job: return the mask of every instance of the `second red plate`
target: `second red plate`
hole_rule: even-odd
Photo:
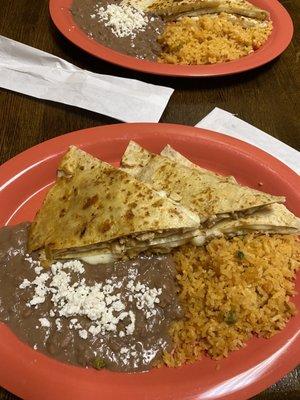
[[[228,75],[250,70],[265,64],[280,55],[288,47],[293,35],[293,23],[288,13],[282,5],[276,0],[251,0],[252,3],[270,12],[270,16],[273,23],[273,31],[270,37],[267,41],[260,49],[249,55],[238,60],[219,64],[190,66],[180,65],[162,64],[138,59],[115,51],[98,43],[92,39],[88,37],[86,33],[77,27],[70,12],[70,6],[74,0],[50,0],[50,12],[53,22],[63,35],[80,48],[97,57],[118,65],[139,71],[144,72],[161,75],[187,77],[202,77]]]

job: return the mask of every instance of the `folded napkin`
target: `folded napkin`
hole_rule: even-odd
[[[238,118],[234,115],[217,107],[200,121],[196,126],[206,129],[217,131],[249,143],[263,150],[283,162],[297,173],[300,174],[300,153],[296,150],[277,139],[271,136],[246,122]]]
[[[0,35],[0,87],[42,99],[50,100],[83,108],[127,122],[158,122],[174,90],[167,87],[153,85],[136,80],[98,74],[83,70],[58,57],[7,38]]]

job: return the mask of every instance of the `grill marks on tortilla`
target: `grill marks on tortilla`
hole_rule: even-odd
[[[170,199],[180,198],[180,204],[198,214],[200,218],[204,221],[213,216],[221,214],[241,212],[262,207],[273,203],[285,201],[284,197],[274,196],[239,185],[230,177],[224,177],[203,169],[195,168],[191,168],[191,163],[185,159],[185,165],[181,165],[182,155],[180,158],[173,149],[165,148],[162,152],[167,155],[171,154],[171,159],[163,156],[155,155],[150,153],[152,157],[146,157],[145,150],[138,145],[131,142],[128,147],[125,153],[125,162],[129,158],[131,164],[137,172],[136,166],[141,165],[140,156],[142,154],[142,160],[143,168],[139,168],[137,178],[151,186],[155,190],[159,192],[164,191]]]
[[[156,193],[150,188],[126,173],[107,164],[72,146],[62,160],[59,167],[59,174],[56,182],[49,192],[31,227],[29,238],[29,250],[31,251],[47,247],[53,250],[61,250],[81,247],[113,240],[113,239],[146,231],[161,230],[195,229],[198,224],[198,218],[180,205],[175,205],[170,201]]]
[[[226,220],[219,222],[216,226],[217,229],[223,233],[230,234],[238,232],[243,233],[256,231],[263,232],[287,234],[300,232],[300,219],[298,218],[292,213],[282,204],[273,203],[272,205],[261,208],[253,214],[244,216],[234,220]],[[206,171],[194,164],[174,149],[169,144],[163,150],[161,154],[172,160],[177,162],[190,168],[195,168],[204,172]],[[234,177],[229,177],[231,182],[236,182]]]
[[[173,161],[190,168],[194,168],[203,173],[214,175],[225,181],[236,183],[235,177],[231,176],[224,176],[203,168],[193,163],[188,159],[174,149],[169,145],[166,145],[162,151],[161,151],[160,155],[168,158]]]
[[[288,210],[283,204],[273,203],[274,204],[258,207],[249,215],[241,213],[238,215],[234,213],[218,222],[214,218],[205,223],[206,228],[205,233],[207,238],[215,237],[221,234],[232,235],[241,235],[250,232],[278,233],[287,234],[300,232],[300,219]],[[215,176],[226,182],[236,183],[235,177],[224,177],[202,168],[192,162],[174,149],[169,144],[162,150],[161,154],[176,163],[196,170],[207,175]],[[125,159],[129,160],[136,173],[140,155],[142,155],[142,163],[144,168],[149,163],[151,158],[156,156],[152,154],[150,158],[146,153],[151,154],[134,142],[130,142],[124,155]],[[212,201],[214,194],[209,188],[197,198],[198,202],[193,200],[192,205],[196,208],[199,202]],[[172,200],[180,202],[182,201],[181,189],[179,188],[169,195]],[[160,168],[161,173],[166,170],[166,166]],[[140,174],[143,168],[139,168]],[[123,166],[123,158],[122,160],[122,168]],[[125,170],[127,169],[125,162]]]
[[[122,159],[121,170],[128,173],[133,176],[137,176],[144,166],[147,165],[153,155],[153,154],[149,152],[145,149],[140,146],[134,141],[130,141],[123,155]]]
[[[149,163],[151,159],[156,157],[156,155],[150,152],[135,142],[134,141],[130,141],[123,155],[121,163],[121,170],[133,176],[137,177],[144,167]],[[166,145],[162,151],[161,151],[160,155],[168,158],[187,167],[191,168],[195,168],[199,171],[206,174],[216,176],[225,181],[236,182],[235,178],[232,176],[223,176],[209,170],[203,168],[194,164],[186,158],[179,153],[174,150],[170,145]]]
[[[84,210],[90,207],[94,204],[97,203],[98,199],[98,194],[95,194],[94,196],[87,198],[83,206],[83,210]]]
[[[204,218],[221,213],[227,213],[240,211],[262,206],[276,202],[282,202],[285,198],[273,196],[245,187],[229,182],[225,182],[216,176],[201,173],[195,169],[191,169],[177,164],[170,160],[159,156],[151,160],[147,166],[140,174],[139,178],[143,181],[149,184],[157,191],[164,190],[172,196],[172,193],[180,194],[182,199],[181,203]]]

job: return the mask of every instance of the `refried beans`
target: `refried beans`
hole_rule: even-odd
[[[50,268],[42,268],[36,254],[26,254],[29,223],[24,223],[16,226],[5,227],[0,230],[0,320],[7,324],[16,335],[35,349],[64,362],[82,366],[92,366],[98,369],[105,367],[111,370],[131,372],[148,370],[161,359],[163,352],[172,350],[172,344],[168,331],[171,323],[183,315],[177,299],[177,288],[175,282],[175,266],[169,256],[140,256],[133,260],[103,265],[88,265],[75,260],[54,263]]]
[[[117,6],[121,4],[121,0],[74,0],[70,10],[73,16],[75,23],[83,30],[87,33],[90,38],[105,46],[117,51],[137,58],[155,61],[161,51],[161,45],[156,41],[163,31],[164,23],[161,18],[149,13],[141,13],[147,21],[144,27],[140,29],[133,29],[132,34],[121,37],[114,34],[112,26],[109,21],[100,19],[99,12],[99,8],[106,10],[110,5]]]

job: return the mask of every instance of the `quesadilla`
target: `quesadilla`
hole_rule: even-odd
[[[245,0],[220,0],[216,1],[202,0],[184,0],[180,1],[170,0],[157,0],[149,6],[149,10],[167,20],[175,20],[181,17],[196,17],[201,15],[210,14],[221,13],[223,12],[264,21],[269,19],[269,13],[265,10],[259,8]]]
[[[261,209],[260,209],[251,215],[239,218],[235,220],[225,219],[217,223],[213,227],[201,231],[197,237],[191,241],[196,245],[202,245],[212,238],[224,236],[230,237],[244,235],[249,233],[278,234],[299,234],[300,230],[300,220],[282,204],[276,203]]]
[[[122,158],[121,165],[121,169],[126,172],[136,177],[155,155],[144,148],[135,142],[131,140],[128,145]],[[160,154],[164,156],[180,163],[188,167],[196,167],[199,171],[209,175],[216,175],[221,179],[225,181],[229,181],[236,182],[234,177],[230,176],[226,177],[213,172],[209,170],[203,168],[194,164],[179,153],[174,150],[171,146],[167,145]]]
[[[148,163],[153,155],[152,153],[145,149],[134,141],[130,141],[123,155],[121,162],[121,170],[126,172],[131,175],[136,177],[141,171]]]
[[[28,247],[29,251],[42,251],[47,259],[59,259],[76,258],[92,263],[110,262],[125,257],[133,257],[143,251],[151,249],[152,252],[164,253],[170,251],[174,247],[185,243],[197,235],[199,223],[198,216],[181,205],[177,204],[162,196],[140,181],[79,149],[72,146],[63,158],[58,168],[58,176],[54,185],[48,193],[41,208],[37,214],[31,226]]]
[[[171,147],[170,145],[166,145],[162,151],[161,151],[160,155],[166,157],[187,167],[191,168],[195,168],[199,171],[208,174],[214,175],[219,177],[225,181],[237,183],[234,177],[232,176],[223,176],[216,173],[203,168],[193,163],[178,152]]]
[[[172,0],[156,0],[149,5],[148,10],[154,13],[163,17],[174,15],[185,12],[191,12],[202,9],[204,10],[218,7],[221,3],[221,0],[178,0],[180,1]]]
[[[221,234],[230,235],[243,234],[255,231],[257,232],[286,234],[295,234],[300,232],[300,220],[282,204],[275,203],[258,211],[251,215],[235,220],[228,220],[222,221],[214,226],[215,227],[205,233],[205,237],[218,236]],[[178,152],[169,145],[168,145],[162,150],[161,154],[188,167],[199,169],[197,165],[193,163]]]
[[[151,186],[155,190],[160,193],[164,193],[169,198],[181,204],[199,216],[202,227],[207,228],[211,227],[221,220],[228,219],[237,219],[252,214],[258,210],[271,204],[285,202],[284,196],[275,196],[252,189],[227,180],[215,174],[209,174],[201,171],[196,168],[190,168],[183,165],[168,158],[153,154],[146,165],[138,173],[137,178]],[[140,163],[136,160],[136,166]],[[123,167],[123,159],[121,164]]]
[[[274,233],[285,234],[297,234],[300,230],[300,224],[299,219],[293,214],[282,204],[275,203],[262,208],[250,215],[242,216],[236,219],[225,219],[219,222],[215,223],[213,227],[202,230],[197,237],[193,240],[194,244],[201,245],[211,238],[224,235],[229,236],[241,235],[252,232]],[[130,142],[126,150],[125,164],[128,165],[128,172],[132,167],[137,175],[149,161],[151,157],[151,153],[141,147],[134,142]],[[195,164],[174,149],[170,145],[166,145],[160,154],[168,158],[173,161],[190,168],[197,169],[199,172],[209,172]],[[137,170],[135,163],[138,159],[139,155],[142,155],[143,161]],[[212,171],[211,174],[216,175]]]

